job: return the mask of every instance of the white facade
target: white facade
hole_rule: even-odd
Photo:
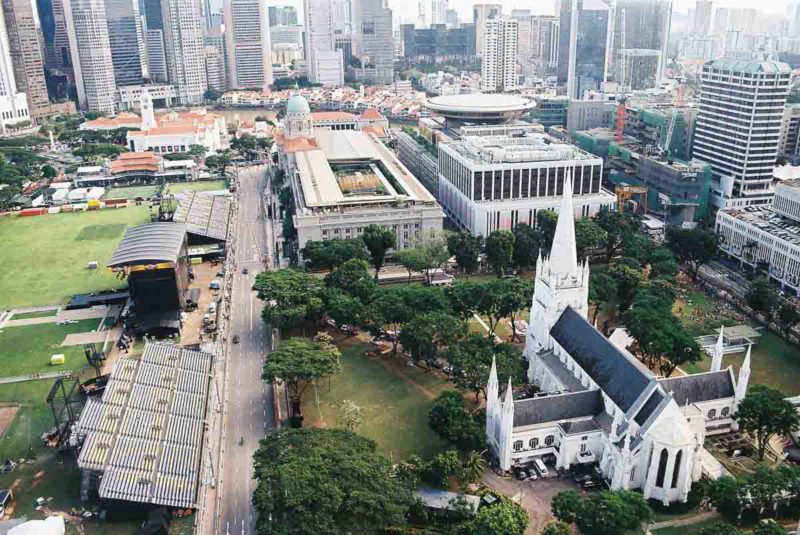
[[[17,92],[17,88],[5,25],[5,21],[0,9],[0,134],[4,134],[15,125],[32,121],[29,110],[27,97],[24,92]]]
[[[438,199],[454,223],[472,233],[487,236],[494,230],[512,228],[520,222],[535,226],[538,212],[542,210],[558,210],[566,176],[571,171],[575,177],[575,192],[577,196],[577,216],[584,217],[591,216],[605,206],[612,206],[617,198],[601,187],[603,158],[591,155],[570,144],[560,143],[545,134],[534,131],[534,125],[509,125],[496,127],[494,135],[472,134],[466,129],[462,130],[462,139],[439,145],[438,172]]]
[[[786,105],[781,122],[779,142],[779,155],[792,156],[800,153],[800,104],[794,103]]]
[[[390,84],[394,78],[394,45],[392,29],[392,12],[384,0],[354,0],[352,41],[353,53],[361,62],[361,67],[354,67],[355,78],[368,84]]]
[[[344,85],[344,74],[342,50],[331,50],[329,51],[319,51],[314,54],[314,63],[309,65],[309,71],[311,72],[313,64],[313,70],[316,74],[316,82],[325,87],[338,87]]]
[[[447,24],[447,11],[449,8],[449,0],[431,0],[431,24]]]
[[[309,81],[316,83],[323,83],[322,80],[330,77],[333,70],[343,72],[343,68],[341,52],[338,53],[338,69],[331,64],[336,61],[331,54],[334,50],[334,42],[331,15],[331,0],[304,0],[305,34],[305,50],[309,73]],[[320,72],[323,67],[326,72]],[[341,78],[343,84],[343,73]],[[321,54],[325,58],[320,58]]]
[[[104,0],[63,0],[63,4],[75,80],[80,108],[87,111],[101,112],[112,116],[115,112],[114,97],[116,88],[106,15],[106,9]]]
[[[292,44],[296,45],[302,49],[303,45],[303,26],[297,25],[278,25],[270,28],[271,42],[273,46],[281,44]]]
[[[483,48],[481,52],[481,91],[486,92],[505,92],[515,89],[517,84],[516,66],[518,33],[519,22],[511,19],[495,19],[486,21],[484,27]]]
[[[146,33],[146,42],[148,70],[151,80],[155,82],[166,82],[168,77],[167,72],[167,66],[163,32],[159,29],[148,29]]]
[[[205,46],[205,63],[208,88],[219,91],[225,91],[227,87],[226,81],[225,64],[224,58],[217,47],[213,46]]]
[[[118,101],[121,108],[129,110],[139,109],[142,102],[142,93],[146,90],[151,100],[163,100],[167,108],[172,107],[172,101],[176,96],[175,88],[171,85],[161,84],[149,84],[145,85],[123,86],[118,88]]]
[[[704,474],[714,478],[720,464],[702,449],[706,435],[730,431],[734,426],[732,416],[746,389],[750,368],[749,351],[737,382],[730,367],[722,371],[716,347],[711,351],[715,364],[709,373],[664,379],[656,377],[622,347],[618,347],[587,322],[589,273],[588,263],[579,263],[576,255],[571,188],[567,179],[552,248],[547,258],[539,258],[524,355],[530,362],[528,380],[546,395],[514,400],[510,381],[504,399],[500,399],[500,383],[493,363],[487,388],[486,432],[491,453],[504,471],[540,459],[560,471],[581,464],[596,464],[612,489],[642,489],[645,499],[657,499],[666,504],[686,500],[692,484]]]
[[[203,25],[200,3],[194,0],[161,0],[167,70],[169,81],[176,89],[180,103],[185,106],[202,103],[207,86],[205,63]]]
[[[473,21],[475,25],[476,39],[476,51],[478,55],[482,54],[484,48],[485,36],[485,25],[488,20],[493,20],[502,16],[502,4],[477,4],[473,6]],[[422,27],[426,27],[424,24]]]
[[[692,156],[711,165],[713,174],[711,201],[718,208],[731,208],[770,203],[772,197],[771,184],[774,165],[777,157],[782,118],[791,79],[791,69],[783,62],[724,59],[709,62],[703,66],[700,105],[695,128]]]
[[[262,0],[224,0],[224,17],[229,87],[233,89],[259,87],[266,92],[273,81],[269,20],[266,2]]]

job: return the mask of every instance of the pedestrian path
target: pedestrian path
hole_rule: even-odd
[[[721,518],[720,514],[714,511],[709,511],[700,513],[687,517],[672,520],[668,520],[652,524],[649,527],[649,531],[661,529],[669,527],[677,527],[686,526],[711,520]]]
[[[61,377],[69,376],[73,374],[73,370],[64,370],[58,371],[41,373],[10,377],[0,377],[0,384],[7,384],[25,382],[37,380],[50,379]]]

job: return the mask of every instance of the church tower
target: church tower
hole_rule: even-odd
[[[149,90],[143,88],[140,97],[140,109],[142,122],[141,125],[141,131],[147,131],[156,127],[152,98],[149,94]]]
[[[565,178],[562,198],[553,242],[549,257],[542,258],[541,251],[537,261],[534,292],[530,313],[530,318],[524,354],[526,358],[531,359],[540,351],[552,349],[553,343],[550,334],[550,330],[568,305],[586,319],[588,311],[589,266],[587,261],[580,263],[577,259],[571,174],[568,172]]]

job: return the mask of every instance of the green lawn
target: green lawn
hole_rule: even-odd
[[[0,376],[13,376],[61,370],[79,370],[87,365],[82,346],[60,346],[67,334],[86,332],[95,330],[99,323],[98,319],[79,320],[76,324],[62,325],[51,323],[13,327],[7,327],[0,332]],[[49,361],[52,354],[65,354],[66,361],[65,365],[51,366]],[[8,385],[2,385],[3,390]]]
[[[143,186],[137,186],[113,188],[109,189],[103,196],[103,200],[133,199],[140,198],[148,199],[154,196],[157,190],[157,186],[153,185],[145,185]]]
[[[336,412],[341,401],[348,399],[353,401],[364,410],[364,423],[357,429],[358,433],[375,440],[380,451],[396,460],[415,453],[427,458],[442,449],[445,445],[430,429],[427,422],[428,411],[432,401],[430,395],[434,396],[451,387],[448,382],[436,374],[416,367],[406,367],[404,359],[397,357],[380,357],[384,360],[366,358],[363,354],[370,346],[362,344],[342,349],[342,373],[332,378],[330,391],[325,380],[317,388],[320,405],[317,409],[313,387],[307,388],[304,394],[305,425],[336,427]]]
[[[56,315],[58,309],[52,309],[40,311],[27,312],[19,313],[14,313],[12,320],[31,319],[36,318],[47,317],[51,317]]]
[[[111,257],[127,227],[149,222],[149,213],[147,207],[132,207],[121,209],[47,215],[35,217],[0,217],[0,241],[3,245],[3,253],[0,257],[0,309],[56,304],[65,302],[71,295],[126,286],[115,275],[104,267]],[[85,269],[88,261],[98,261],[99,269]]]
[[[224,180],[216,180],[214,181],[202,181],[169,183],[169,192],[175,194],[186,191],[214,191],[227,189]]]

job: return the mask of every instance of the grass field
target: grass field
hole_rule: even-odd
[[[47,317],[51,317],[56,315],[58,309],[53,309],[36,311],[30,312],[14,313],[12,319],[14,320],[29,319]]]
[[[36,217],[8,217],[0,219],[0,241],[3,245],[3,253],[0,257],[0,309],[56,304],[65,302],[70,295],[126,286],[104,267],[112,255],[127,227],[148,222],[149,214],[147,207],[131,207],[122,209],[48,215]],[[90,271],[85,267],[88,261],[97,261],[100,267]]]
[[[451,386],[437,374],[414,367],[406,367],[404,359],[396,357],[384,357],[380,359],[368,359],[363,354],[370,346],[362,344],[342,348],[342,372],[331,379],[330,391],[325,380],[317,388],[319,407],[315,404],[315,393],[313,387],[307,388],[304,394],[303,407],[305,418],[304,424],[335,428],[338,405],[344,400],[350,399],[363,409],[364,422],[356,431],[360,434],[375,440],[381,452],[394,459],[404,458],[411,454],[416,454],[426,457],[432,456],[443,448],[444,444],[430,429],[427,422],[428,412],[433,398]]]
[[[177,182],[169,184],[169,192],[175,194],[186,191],[213,191],[226,189],[225,181],[221,180],[214,181]]]
[[[151,185],[145,185],[143,186],[137,186],[112,188],[105,193],[103,197],[104,200],[131,199],[142,198],[146,199],[152,197],[157,192],[157,186]]]

